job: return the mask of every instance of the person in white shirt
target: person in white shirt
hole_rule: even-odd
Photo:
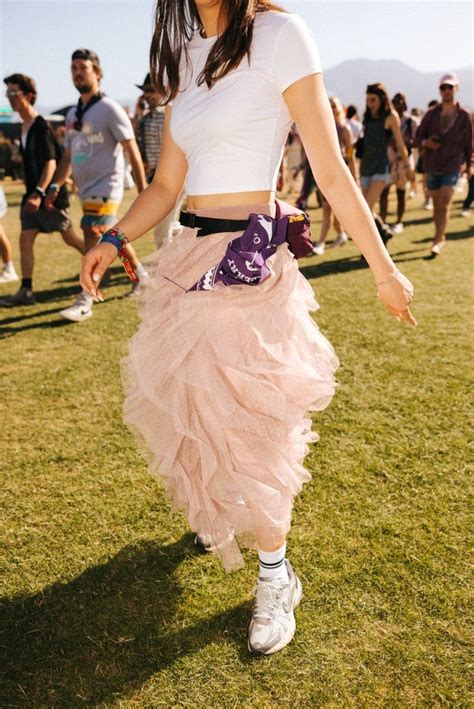
[[[295,632],[294,610],[302,597],[302,585],[285,555],[294,499],[310,476],[302,464],[309,443],[316,440],[307,412],[325,409],[334,394],[337,356],[308,313],[317,308],[313,293],[285,242],[276,248],[271,242],[287,223],[276,216],[275,189],[283,148],[293,119],[296,123],[308,158],[320,188],[370,264],[381,300],[394,317],[415,325],[409,306],[413,286],[397,270],[380,240],[370,211],[342,157],[334,121],[323,82],[321,65],[314,39],[302,19],[263,0],[195,0],[178,4],[173,0],[158,0],[156,28],[151,47],[153,81],[167,101],[162,152],[152,184],[141,194],[108,237],[84,257],[81,281],[91,295],[100,297],[99,282],[125,240],[137,239],[170,211],[186,181],[187,211],[181,214],[182,232],[156,254],[150,283],[144,294],[141,326],[130,343],[129,354],[124,363],[126,394],[123,416],[144,446],[153,473],[160,475],[175,506],[184,511],[191,527],[230,571],[244,564],[238,543],[258,549],[260,565],[248,638],[249,651],[271,655],[289,643]],[[233,276],[223,281],[222,259],[243,229],[255,252],[236,251],[225,261]],[[258,250],[261,242],[271,245],[268,264]],[[242,269],[262,276],[241,278]]]

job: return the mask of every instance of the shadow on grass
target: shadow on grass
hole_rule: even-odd
[[[19,314],[15,314],[10,317],[4,317],[0,315],[0,339],[4,339],[25,331],[39,329],[53,329],[77,324],[60,317],[56,319],[39,322],[25,322],[37,318],[41,318],[47,316],[52,316],[58,314],[67,305],[63,304],[58,307],[38,310],[38,305],[63,299],[62,297],[58,298],[48,297],[56,291],[44,291],[37,295],[37,301],[36,305],[28,306],[19,306],[13,307],[0,304],[0,314],[7,313],[8,311],[17,313],[20,308]],[[119,295],[111,296],[107,296],[107,288],[104,292],[107,303],[128,298],[129,291]],[[114,281],[113,286],[126,284],[128,279]],[[72,296],[78,296],[77,289],[71,292],[70,306],[73,302]],[[27,323],[19,326],[11,326],[17,323]],[[68,289],[58,289],[59,292]],[[46,298],[43,297],[46,292]]]
[[[63,278],[54,280],[55,283],[79,283],[80,274],[79,273],[74,276],[70,276]],[[123,266],[116,265],[118,266],[112,266],[108,269],[111,275],[124,274]],[[125,282],[129,279],[125,276],[123,279],[120,279],[120,282]],[[117,283],[114,279],[114,285]]]
[[[453,241],[462,240],[467,238],[474,237],[474,228],[467,228],[466,230],[450,233],[448,230],[447,237],[447,241]],[[427,237],[420,239],[416,240],[412,243],[425,243],[434,241],[432,237]]]
[[[300,271],[308,280],[321,278],[322,277],[335,274],[341,274],[358,270],[367,269],[368,267],[364,261],[363,262],[359,255],[340,259],[320,262],[300,267]]]
[[[246,629],[249,609],[245,603],[185,628],[185,616],[182,622],[174,622],[181,591],[176,572],[183,559],[193,554],[192,535],[186,534],[176,543],[160,547],[150,542],[124,548],[114,557],[104,564],[90,568],[67,584],[55,584],[32,596],[1,600],[2,639],[0,654],[3,687],[1,695],[1,706],[71,706],[109,702],[142,686],[153,675],[171,665],[178,659],[198,651],[210,643],[236,643],[243,661],[253,662],[246,649]]]

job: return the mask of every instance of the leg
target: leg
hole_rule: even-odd
[[[1,219],[0,222],[0,255],[3,265],[2,269],[0,272],[0,284],[16,281],[19,279],[15,269],[13,261],[13,254],[11,245],[7,237]]]
[[[472,203],[474,200],[474,175],[470,177],[469,182],[468,194],[462,206],[463,211],[464,210],[469,210],[471,207]]]
[[[373,212],[376,204],[379,200],[382,193],[386,185],[385,181],[381,180],[377,180],[372,182],[367,190],[363,190],[363,194],[369,207]]]
[[[10,263],[13,259],[13,254],[11,245],[6,235],[6,234],[2,223],[0,219],[0,256],[4,264]]]
[[[385,223],[387,217],[388,211],[388,200],[391,184],[387,184],[383,189],[379,199],[380,205],[380,215]]]
[[[397,185],[397,225],[402,223],[405,210],[406,191],[405,186],[402,188]]]
[[[71,225],[61,232],[61,234],[63,239],[66,244],[74,248],[82,254],[86,253],[85,252],[85,244],[84,240],[79,237],[76,232],[72,225]]]
[[[454,193],[454,188],[449,186],[443,186],[438,189],[431,191],[433,202],[434,218],[435,228],[434,245],[445,241],[446,237],[445,233],[449,218],[450,207]]]
[[[36,302],[32,288],[32,276],[34,264],[34,256],[33,251],[34,241],[39,231],[38,229],[22,229],[20,237],[20,248],[22,277],[21,286],[18,291],[7,299],[4,303],[11,307],[23,305],[31,305]],[[2,278],[2,282],[6,282],[6,280],[18,280],[16,273],[14,278],[6,279]]]
[[[34,253],[33,249],[34,245],[34,241],[39,231],[38,229],[27,229],[21,231],[20,240],[21,266],[23,280],[24,279],[32,279],[34,264]]]
[[[322,201],[323,217],[321,227],[320,235],[319,244],[325,244],[332,222],[332,211],[331,207],[325,198],[323,196]]]

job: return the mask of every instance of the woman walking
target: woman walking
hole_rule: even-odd
[[[392,137],[398,154],[406,173],[407,179],[412,182],[415,180],[415,174],[410,162],[408,152],[401,133],[399,116],[394,109],[383,84],[378,82],[367,86],[366,97],[366,110],[363,120],[363,152],[360,169],[360,182],[363,194],[371,210],[375,207],[387,185],[391,183],[391,174],[388,153],[388,147]]]
[[[181,216],[182,232],[154,256],[152,280],[143,297],[141,326],[132,340],[124,367],[126,387],[125,421],[136,433],[149,459],[151,472],[160,476],[174,504],[185,512],[191,528],[219,555],[228,571],[244,564],[238,545],[258,548],[260,565],[248,641],[250,651],[271,655],[289,643],[295,632],[294,610],[302,596],[302,586],[285,554],[294,498],[310,476],[302,464],[309,442],[316,440],[307,412],[325,409],[334,394],[334,373],[339,361],[308,313],[317,308],[311,287],[300,273],[286,242],[277,247],[273,242],[286,222],[275,218],[275,185],[283,149],[292,120],[296,122],[307,154],[322,190],[368,260],[383,303],[396,318],[415,324],[408,308],[413,287],[395,268],[376,231],[373,220],[342,157],[323,81],[317,48],[303,20],[263,0],[158,0],[151,58],[153,82],[167,102],[162,153],[152,184],[140,195],[120,222],[83,260],[82,284],[95,297],[100,297],[98,283],[126,240],[133,241],[151,228],[173,208],[186,180],[187,210]],[[239,250],[235,236],[249,237],[254,251]],[[229,254],[228,273],[222,267],[224,254]]]

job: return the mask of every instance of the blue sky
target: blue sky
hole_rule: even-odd
[[[69,72],[70,54],[73,49],[83,46],[96,50],[101,59],[105,76],[102,87],[112,98],[131,99],[138,96],[133,83],[141,83],[147,68],[149,44],[152,32],[153,0],[0,0],[0,74],[2,78],[9,73],[20,71],[36,78],[40,96],[39,105],[57,107],[77,101],[77,95],[70,81]],[[375,0],[340,2],[336,0],[280,0],[280,4],[289,10],[301,14],[309,24],[318,42],[324,68],[329,68],[347,59],[366,57],[376,59],[399,59],[419,70],[443,72],[473,64],[473,3],[455,0],[445,0],[441,2],[402,0],[379,2]],[[0,97],[0,105],[5,104],[5,99]]]

